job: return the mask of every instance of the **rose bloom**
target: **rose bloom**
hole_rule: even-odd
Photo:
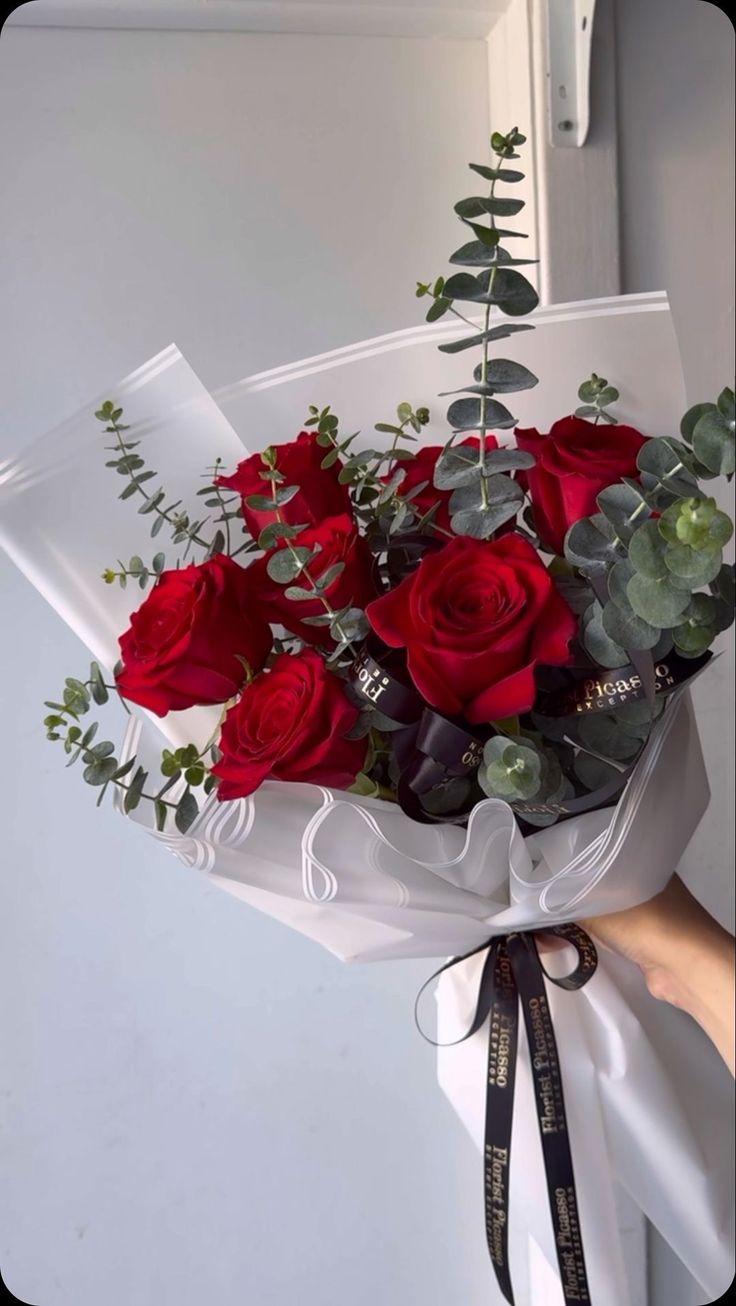
[[[367,615],[374,630],[388,646],[406,648],[407,666],[413,683],[428,703],[447,716],[462,716],[472,724],[485,723],[526,712],[533,706],[536,694],[534,670],[538,664],[558,666],[571,662],[568,644],[577,631],[577,619],[560,596],[534,547],[520,535],[511,533],[491,542],[460,536],[435,553],[426,554],[418,568],[397,587],[368,606]]]
[[[325,517],[350,511],[350,499],[347,487],[340,484],[338,478],[342,465],[339,460],[326,470],[320,466],[330,449],[318,446],[315,432],[302,431],[294,442],[276,446],[276,468],[284,477],[283,486],[299,485],[299,492],[287,503],[280,508],[281,520],[291,525],[318,523]],[[275,512],[254,510],[246,505],[245,498],[255,495],[271,495],[271,483],[260,476],[267,469],[259,453],[241,461],[234,474],[216,479],[219,486],[233,490],[241,495],[243,517],[248,530],[256,540],[262,528],[276,520]]]
[[[569,527],[582,518],[598,512],[596,500],[601,491],[627,476],[637,477],[637,455],[647,438],[634,428],[621,425],[595,424],[571,415],[555,423],[547,436],[534,429],[517,429],[515,433],[518,448],[535,455],[536,466],[524,473],[533,504],[535,522],[541,540],[556,553],[563,554],[565,536]]]
[[[365,607],[376,595],[377,591],[373,575],[373,556],[366,540],[358,532],[351,518],[346,513],[325,519],[320,525],[306,528],[292,541],[295,545],[312,549],[318,544],[321,550],[307,568],[316,581],[332,566],[343,563],[344,569],[325,590],[325,597],[334,611],[349,606]],[[312,644],[327,645],[333,642],[327,625],[314,626],[304,622],[304,618],[325,614],[326,610],[319,598],[308,600],[291,600],[285,594],[286,586],[270,579],[267,569],[268,554],[254,562],[249,570],[258,604],[271,623],[283,625],[287,630]],[[309,582],[300,575],[292,584],[309,589]]]
[[[223,754],[212,770],[219,778],[218,799],[226,800],[249,796],[267,778],[348,788],[365,762],[367,739],[351,740],[344,738],[357,719],[358,711],[346,698],[341,680],[328,670],[321,656],[309,648],[296,655],[280,654],[270,669],[255,678],[226,716],[218,746]]]
[[[423,489],[411,500],[412,509],[419,518],[427,513],[436,502],[440,505],[433,519],[434,524],[447,531],[451,529],[449,510],[448,506],[452,491],[435,488],[433,481],[436,464],[445,446],[426,446],[419,449],[413,460],[401,460],[392,464],[389,471],[382,479],[386,484],[398,468],[405,469],[406,475],[398,490],[400,495],[405,496],[417,485],[428,482]],[[456,449],[466,446],[478,449],[480,440],[477,436],[471,436],[452,447]],[[488,452],[498,448],[498,441],[491,435],[486,435],[486,448]]]
[[[237,655],[245,658],[253,671],[261,669],[272,647],[272,635],[269,625],[256,606],[248,572],[227,556],[217,555],[201,564],[163,572],[139,609],[131,615],[131,626],[119,639],[123,667],[116,679],[120,695],[163,717],[168,711],[224,702],[238,692],[245,678],[245,670]]]

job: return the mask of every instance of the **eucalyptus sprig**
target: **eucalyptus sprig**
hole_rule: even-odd
[[[582,402],[582,406],[575,409],[575,416],[587,419],[592,418],[595,424],[601,421],[610,424],[617,424],[618,419],[612,414],[608,412],[608,408],[619,399],[620,395],[618,390],[614,386],[610,386],[607,380],[593,373],[589,379],[581,384],[578,390],[578,397]]]
[[[194,544],[203,549],[206,557],[225,551],[226,534],[218,528],[210,540],[200,534],[209,519],[193,520],[187,511],[181,509],[181,499],[166,505],[166,491],[160,487],[149,490],[146,486],[159,475],[155,470],[146,467],[140,451],[141,442],[124,437],[130,426],[121,422],[124,410],[112,400],[106,400],[95,413],[95,417],[105,425],[105,432],[115,436],[115,443],[105,448],[116,456],[105,463],[128,481],[117,498],[125,500],[137,495],[145,500],[138,510],[141,515],[154,514],[150,535],[154,539],[168,523],[174,545],[184,544],[184,559]]]
[[[537,384],[537,378],[525,366],[503,358],[490,359],[489,345],[518,331],[533,329],[530,324],[513,323],[490,326],[493,308],[510,317],[524,316],[538,306],[537,292],[518,268],[537,261],[514,256],[500,244],[502,240],[525,237],[526,233],[498,226],[497,219],[516,216],[525,204],[521,199],[496,194],[498,184],[517,184],[525,174],[503,165],[519,156],[516,150],[526,139],[516,128],[505,135],[493,133],[490,146],[498,162],[491,166],[471,163],[470,168],[490,184],[488,196],[471,196],[455,204],[456,215],[472,231],[474,239],[459,248],[449,257],[452,264],[471,269],[430,283],[418,283],[416,294],[432,296],[427,321],[434,321],[448,311],[475,328],[473,335],[438,346],[443,352],[454,353],[480,346],[481,360],[474,370],[472,381],[453,393],[463,396],[452,401],[446,415],[455,437],[471,431],[479,436],[478,451],[453,447],[451,438],[436,466],[434,481],[436,488],[452,491],[449,507],[453,532],[486,540],[520,511],[525,496],[518,482],[507,473],[533,466],[533,456],[516,449],[487,450],[487,435],[492,430],[512,430],[517,420],[496,395],[526,390]],[[457,302],[484,306],[481,330],[455,307]]]
[[[530,735],[495,734],[484,745],[483,760],[478,773],[478,782],[487,796],[500,798],[511,804],[532,802],[540,806],[558,805],[575,793],[572,784],[563,771],[556,753],[538,742]],[[556,812],[529,812],[525,809],[522,817],[528,824],[542,826],[554,823],[558,817]]]
[[[218,526],[222,524],[222,540],[217,542],[222,544],[222,548],[216,549],[210,546],[210,552],[224,552],[233,557],[251,547],[249,539],[233,552],[231,533],[231,523],[238,521],[245,530],[239,494],[224,491],[222,486],[218,483],[223,471],[223,461],[218,457],[213,465],[207,471],[205,478],[207,482],[197,493],[197,497],[203,497],[205,507],[218,510],[220,515],[214,518],[214,523]]]
[[[96,720],[85,727],[79,721],[91,711],[92,702],[100,706],[108,702],[114,684],[107,684],[97,662],[92,662],[88,679],[83,681],[70,677],[66,679],[61,701],[47,701],[45,705],[51,710],[44,720],[48,740],[62,742],[70,767],[81,759],[83,766],[83,780],[98,791],[97,806],[101,804],[111,785],[123,791],[123,811],[129,815],[143,800],[153,804],[157,831],[165,831],[170,814],[179,833],[186,833],[201,809],[193,790],[201,786],[208,795],[218,783],[209,768],[219,757],[216,743],[211,738],[202,750],[191,744],[173,751],[164,749],[160,768],[165,782],[152,792],[146,790],[149,774],[134,755],[122,763],[118,760],[114,743],[108,740],[97,740],[99,724]],[[167,796],[182,779],[185,785],[178,797]]]
[[[411,404],[403,402],[396,407],[396,422],[378,421],[373,429],[382,434],[390,434],[393,438],[389,447],[381,450],[371,448],[350,451],[359,431],[344,438],[340,436],[338,418],[328,407],[320,409],[311,404],[305,426],[317,428],[317,443],[328,450],[321,464],[322,468],[332,467],[340,457],[345,459],[338,475],[339,482],[351,488],[355,518],[371,530],[385,537],[397,535],[403,529],[426,530],[444,534],[429,515],[418,522],[411,501],[426,487],[426,483],[415,486],[407,495],[401,489],[406,473],[404,467],[396,467],[387,481],[381,470],[383,465],[408,462],[415,456],[412,450],[403,446],[400,441],[413,442],[430,420],[430,410],[423,406],[414,410]]]
[[[327,624],[337,645],[331,656],[334,661],[349,651],[353,657],[358,652],[353,643],[368,633],[364,615],[360,609],[346,608],[337,611],[326,596],[328,590],[344,569],[345,563],[336,563],[318,576],[313,575],[309,567],[321,551],[319,546],[308,548],[295,542],[304,526],[285,523],[282,510],[299,491],[299,486],[287,486],[285,476],[277,469],[277,450],[271,446],[261,453],[263,468],[260,474],[269,490],[269,494],[248,496],[245,504],[256,511],[273,513],[274,521],[266,526],[259,537],[259,546],[266,549],[279,545],[269,556],[266,566],[269,577],[278,584],[285,585],[285,597],[294,602],[318,599],[324,610],[323,618],[311,618],[311,623]]]
[[[704,466],[695,448],[670,437],[649,439],[641,448],[637,459],[639,478],[627,478],[603,491],[597,498],[598,513],[574,523],[566,535],[564,556],[584,576],[598,579],[598,597],[583,617],[582,642],[594,661],[611,668],[627,665],[631,652],[672,648],[684,658],[701,656],[734,619],[733,568],[724,562],[723,549],[733,535],[733,522],[699,486],[699,477],[712,478],[716,462],[725,469],[733,465],[733,413],[733,392],[723,390],[717,405],[699,405],[684,417],[681,430],[693,439],[702,420],[707,439],[697,442],[701,454],[708,452],[712,467]]]
[[[138,555],[133,555],[129,560],[127,566],[118,558],[118,564],[119,570],[108,568],[103,571],[102,578],[106,584],[113,584],[117,581],[121,589],[125,589],[129,579],[136,581],[141,589],[145,589],[149,582],[158,578],[165,567],[166,561],[164,552],[159,552],[154,557],[149,568]]]

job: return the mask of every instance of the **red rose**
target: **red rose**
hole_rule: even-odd
[[[429,483],[410,501],[418,518],[427,513],[435,503],[439,503],[439,508],[433,519],[434,523],[448,532],[451,528],[448,504],[453,490],[442,490],[434,487],[434,477],[435,467],[439,457],[444,451],[444,446],[427,446],[419,449],[413,460],[402,460],[392,464],[389,471],[382,479],[386,484],[399,467],[406,471],[406,475],[398,489],[400,495],[405,496],[416,486],[425,482]],[[458,448],[464,446],[479,448],[479,437],[470,436],[452,448]],[[498,441],[491,435],[486,435],[486,450],[498,449]]]
[[[340,484],[338,478],[342,465],[339,460],[326,470],[320,465],[330,451],[317,444],[315,432],[302,431],[295,441],[276,447],[276,468],[284,477],[283,487],[299,485],[299,492],[280,509],[281,520],[291,525],[319,523],[324,517],[350,511],[350,499],[347,487]],[[255,510],[247,506],[245,501],[248,496],[270,494],[270,481],[262,479],[261,474],[267,469],[258,453],[242,461],[232,475],[218,478],[217,484],[241,494],[243,515],[247,529],[255,539],[265,526],[276,520],[275,512]]]
[[[415,572],[366,609],[372,627],[389,647],[406,647],[408,672],[424,700],[448,716],[461,716],[474,725],[527,712],[533,705],[536,693],[534,671],[536,664],[564,665],[570,662],[568,643],[576,632],[577,620],[557,591],[536,550],[521,535],[511,533],[490,543],[460,536],[435,553],[427,554]]]
[[[596,500],[602,490],[628,476],[637,477],[637,454],[647,438],[633,428],[621,425],[595,424],[571,415],[555,423],[547,436],[534,429],[516,429],[517,447],[534,455],[537,464],[525,474],[533,504],[535,521],[541,540],[557,553],[562,554],[566,532],[577,521],[598,511]]]
[[[306,528],[295,541],[298,546],[312,549],[318,545],[320,550],[308,569],[312,578],[317,580],[335,565],[342,565],[343,569],[327,588],[324,596],[335,611],[348,606],[365,607],[376,595],[376,585],[373,576],[373,556],[367,542],[358,532],[351,518],[345,513],[338,516],[329,517],[319,525]],[[286,586],[272,580],[267,573],[268,554],[254,562],[249,571],[259,606],[271,622],[280,624],[309,643],[323,645],[332,643],[328,625],[316,626],[304,623],[304,618],[325,614],[326,609],[318,597],[312,600],[291,600],[285,594]],[[309,590],[310,584],[301,575],[293,584]]]
[[[130,628],[119,638],[123,667],[116,680],[121,695],[161,716],[172,710],[224,702],[238,692],[246,675],[237,655],[243,656],[254,671],[260,670],[272,646],[270,627],[254,605],[249,573],[228,557],[219,554],[204,563],[164,572],[139,609],[132,614]]]
[[[247,796],[268,778],[346,788],[352,784],[366,757],[367,740],[349,740],[344,737],[357,720],[358,710],[346,698],[341,681],[327,669],[321,656],[309,648],[296,655],[280,654],[269,671],[257,676],[226,715],[218,745],[223,755],[212,770],[220,779],[217,795],[221,801]]]

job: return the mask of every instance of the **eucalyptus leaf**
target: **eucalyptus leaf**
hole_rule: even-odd
[[[455,534],[481,539],[487,539],[506,522],[516,515],[518,508],[518,503],[514,501],[508,501],[497,503],[487,508],[471,508],[460,510],[451,517],[451,526]]]
[[[600,510],[612,524],[620,538],[625,541],[629,540],[635,530],[651,516],[651,511],[640,487],[630,480],[606,487],[597,497],[597,504]]]
[[[520,486],[509,477],[499,474],[488,480],[483,484],[480,480],[472,484],[455,489],[450,497],[449,508],[451,515],[470,508],[480,510],[486,505],[494,506],[504,503],[519,505],[523,502],[524,494]]]
[[[489,301],[496,304],[504,314],[511,316],[521,316],[530,313],[537,307],[539,300],[536,290],[524,276],[515,270],[502,267],[496,270]]]
[[[437,297],[428,310],[426,316],[426,322],[432,322],[438,320],[446,314],[452,305],[452,300],[444,297]]]
[[[642,482],[646,490],[660,484],[675,496],[688,496],[698,492],[697,482],[688,470],[685,459],[689,458],[689,450],[678,441],[664,437],[650,439],[642,446],[637,457],[637,465],[642,474]]]
[[[476,431],[480,428],[491,429],[508,429],[516,425],[516,420],[505,406],[493,400],[486,399],[484,413],[482,409],[482,400],[478,398],[456,399],[447,410],[447,422],[457,431]]]
[[[625,607],[621,604],[611,601],[603,609],[602,624],[605,631],[617,644],[627,650],[646,650],[654,648],[659,640],[660,630],[636,614],[630,606]]]
[[[621,543],[613,526],[603,514],[597,514],[591,517],[582,518],[571,526],[566,535],[564,546],[565,557],[572,565],[589,574],[602,573],[611,565],[621,557]]]
[[[270,556],[266,565],[268,576],[277,583],[286,584],[295,579],[312,557],[311,551],[305,547],[293,546],[291,548],[279,550]]]
[[[638,527],[629,540],[629,559],[632,565],[641,576],[657,580],[667,578],[668,568],[665,558],[667,546],[660,532],[656,521],[651,520]]]
[[[76,679],[68,677],[65,682],[65,687],[63,693],[64,705],[66,709],[75,715],[83,715],[89,710],[91,703],[89,692],[84,684]]]
[[[536,459],[531,453],[515,448],[503,448],[499,449],[493,449],[486,453],[483,465],[484,474],[488,476],[511,470],[529,469],[535,465]]]
[[[83,778],[85,782],[93,786],[99,786],[107,784],[112,778],[118,767],[117,759],[112,756],[106,756],[95,760],[87,765],[83,771]]]
[[[439,351],[448,354],[454,354],[481,345],[485,341],[491,342],[496,340],[505,338],[516,332],[534,330],[533,324],[523,323],[506,323],[458,340],[453,340],[443,343],[438,346]]]
[[[470,224],[475,232],[483,230],[484,236],[463,245],[449,257],[450,264],[469,267],[522,266],[536,264],[539,260],[526,258],[516,258],[498,245],[495,240],[491,242],[488,238],[492,229],[476,228],[474,224]],[[496,230],[492,233],[497,239],[501,233]]]
[[[519,213],[524,206],[524,201],[520,199],[500,197],[472,197],[458,201],[454,207],[456,214],[463,219],[470,219],[483,216],[485,214],[504,217],[514,216]]]
[[[495,168],[477,164],[470,163],[469,168],[485,179],[491,181],[500,181],[506,183],[515,183],[523,180],[525,174],[516,170],[503,168]]]
[[[357,641],[366,637],[369,632],[369,624],[364,612],[361,608],[353,607],[339,614],[339,626],[343,638],[349,641]]]
[[[712,403],[699,403],[690,408],[683,417],[680,424],[680,432],[684,439],[691,443],[693,434],[695,427],[700,419],[705,413],[718,411],[716,405]]]
[[[718,549],[712,551],[696,550],[685,544],[666,544],[664,555],[667,568],[675,577],[691,582],[691,588],[699,588],[715,579],[719,573],[722,563],[722,550]]]
[[[614,669],[628,665],[630,660],[627,651],[609,636],[602,623],[602,609],[600,603],[594,602],[584,616],[581,637],[583,646],[595,663],[608,669]]]
[[[456,488],[460,486],[472,484],[481,475],[481,469],[478,458],[478,451],[470,447],[457,446],[445,450],[435,464],[433,481],[436,488],[444,490]]]
[[[488,274],[481,274],[477,276],[464,272],[454,274],[448,280],[445,287],[447,296],[454,301],[485,303],[488,295]]]
[[[711,583],[711,590],[715,597],[720,599],[732,608],[736,602],[736,582],[734,564],[724,564],[717,575]]]
[[[626,590],[629,581],[636,573],[628,558],[622,558],[614,564],[608,575],[608,591],[611,600],[628,610],[630,606]]]
[[[645,621],[656,624],[661,628],[670,628],[676,625],[689,600],[687,591],[680,590],[671,585],[667,577],[659,579],[637,574],[627,584],[627,595],[633,611]]]
[[[93,661],[90,666],[90,691],[92,698],[97,705],[103,705],[108,701],[109,695],[102,673],[101,669],[96,661]]]
[[[715,638],[717,633],[715,626],[710,627],[699,623],[684,622],[672,630],[676,651],[692,657],[699,656],[707,650]]]
[[[197,799],[191,791],[187,789],[179,801],[175,811],[175,824],[178,831],[183,834],[187,832],[196,818],[199,812],[199,807]]]
[[[692,439],[693,450],[698,459],[711,471],[717,474],[731,476],[736,470],[736,445],[734,433],[734,419],[729,420],[717,409],[712,412],[706,412],[699,419],[694,428]]]
[[[138,766],[129,785],[126,788],[123,800],[123,811],[128,814],[137,808],[141,800],[145,784],[148,777],[148,773],[142,766]]]
[[[502,393],[523,391],[532,388],[538,384],[538,378],[528,369],[522,365],[506,359],[490,359],[487,364],[485,382],[496,392]],[[476,382],[483,383],[483,364],[481,363],[474,369],[474,378]]]

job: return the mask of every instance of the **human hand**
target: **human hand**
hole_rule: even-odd
[[[699,1023],[734,1073],[734,941],[731,935],[717,923],[693,896],[678,877],[674,876],[665,889],[649,901],[621,912],[608,914],[580,922],[596,941],[635,962],[643,972],[649,990],[654,996],[686,1011]]]

